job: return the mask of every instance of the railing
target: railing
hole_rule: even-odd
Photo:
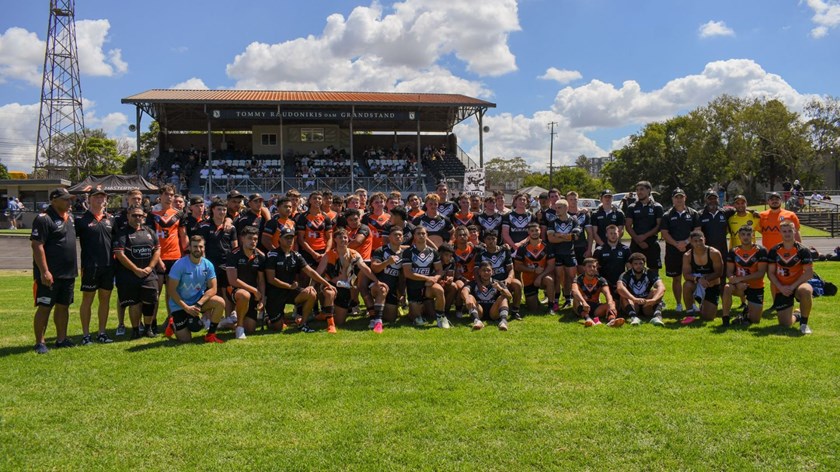
[[[466,170],[474,169],[479,167],[477,163],[459,146],[457,146],[457,151],[456,156],[464,165]]]
[[[420,192],[424,191],[423,176],[395,175],[380,178],[370,177],[356,177],[351,181],[350,177],[306,178],[285,177],[269,178],[234,177],[230,176],[212,179],[212,185],[208,186],[206,180],[202,179],[201,185],[207,195],[216,195],[225,194],[234,189],[244,194],[252,193],[271,194],[282,194],[291,189],[296,189],[305,195],[313,191],[322,191],[329,190],[335,194],[344,194],[351,193],[357,188],[362,187],[367,189],[369,193],[382,191],[386,193],[395,190],[403,192]]]

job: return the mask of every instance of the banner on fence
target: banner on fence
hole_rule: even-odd
[[[474,194],[483,195],[485,190],[485,171],[482,167],[481,169],[467,170],[464,175],[464,193],[472,195]]]

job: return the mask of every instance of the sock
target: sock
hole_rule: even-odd
[[[334,308],[331,304],[330,306],[323,306],[322,309],[322,313],[326,314],[326,315],[330,316],[333,314]]]
[[[474,320],[478,320],[479,318],[479,314],[476,308],[469,311],[470,314]]]
[[[212,321],[208,330],[208,334],[215,334],[218,327],[218,323],[214,323]]]
[[[633,317],[637,317],[637,314],[635,310],[633,309],[629,309],[627,310],[626,311],[626,315],[631,318]]]
[[[155,319],[152,320],[151,327],[154,331],[157,331],[158,326],[156,317]]]
[[[500,319],[502,320],[506,320],[508,319],[509,311],[507,308],[501,308],[499,313],[500,315]]]
[[[384,304],[375,304],[374,307],[374,319],[377,320],[382,320],[384,308]]]
[[[799,319],[800,325],[807,325],[808,323],[808,317],[800,316]]]
[[[435,310],[436,318],[438,319],[443,318],[445,315],[446,314],[442,311]]]
[[[140,334],[140,328],[139,326],[131,328],[134,335],[139,336]]]
[[[728,315],[724,315],[726,316],[722,316],[722,321],[723,325],[729,325],[730,323],[730,316]]]

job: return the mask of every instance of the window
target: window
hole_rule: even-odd
[[[301,128],[301,142],[324,142],[324,128]]]
[[[275,134],[262,134],[261,137],[261,142],[263,146],[276,146],[277,144],[277,135]]]

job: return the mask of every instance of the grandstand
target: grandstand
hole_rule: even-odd
[[[493,103],[461,95],[439,94],[406,94],[351,92],[325,92],[150,90],[121,100],[137,107],[137,128],[144,113],[160,123],[159,152],[151,167],[141,171],[155,183],[174,183],[183,191],[195,194],[218,194],[236,188],[242,192],[281,193],[293,187],[303,192],[329,189],[336,193],[350,192],[361,185],[371,191],[385,190],[424,191],[445,179],[452,187],[459,188],[466,169],[480,166],[483,161],[483,116]],[[478,121],[480,152],[477,163],[459,148],[458,139],[452,131],[455,125],[473,116]]]

